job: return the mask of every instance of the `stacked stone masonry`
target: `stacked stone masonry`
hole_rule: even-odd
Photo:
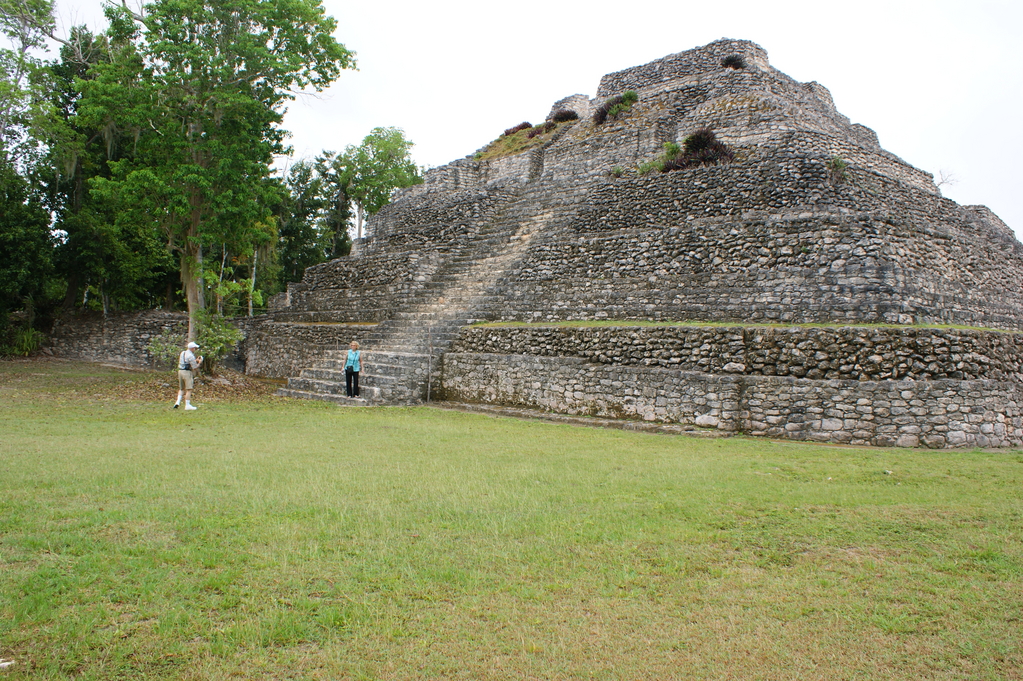
[[[1021,358],[1017,334],[1023,327],[1023,247],[997,217],[983,207],[962,207],[942,197],[930,176],[883,149],[873,131],[840,115],[827,89],[818,83],[798,83],[770,66],[765,50],[750,42],[723,40],[604,77],[594,99],[577,94],[555,102],[550,112],[572,108],[581,118],[524,153],[497,159],[466,158],[428,172],[424,184],[404,191],[373,220],[372,233],[349,262],[313,269],[271,318],[277,333],[285,322],[381,322],[367,353],[423,354],[422,338],[438,320],[551,322],[567,320],[651,320],[731,323],[728,327],[544,328],[470,328],[421,356],[442,369],[422,370],[452,399],[498,402],[577,413],[707,424],[732,431],[838,441],[942,446],[1013,444],[1018,441],[1015,408]],[[730,164],[643,175],[636,168],[701,127],[709,127],[736,152]],[[768,328],[755,323],[966,325],[993,330],[825,327]],[[603,101],[628,89],[640,97],[629,110],[597,126],[590,116]],[[940,414],[918,414],[917,400],[936,410],[950,391],[956,394]],[[838,414],[865,412],[864,399],[878,404],[869,419]],[[723,60],[741,56],[745,68],[726,68]],[[949,414],[971,414],[961,424]]]
[[[55,322],[48,346],[55,354],[64,358],[111,363],[136,367],[153,366],[155,361],[149,352],[150,342],[165,332],[184,333],[187,329],[187,315],[156,310],[136,313],[103,315],[99,313],[91,313]]]
[[[723,40],[603,77],[594,98],[575,94],[553,103],[550,114],[569,108],[580,115],[521,153],[495,159],[475,154],[427,172],[423,184],[402,191],[370,221],[369,232],[348,257],[308,269],[304,279],[273,300],[269,315],[251,323],[243,352],[249,372],[295,378],[294,395],[335,399],[337,387],[330,384],[338,346],[350,335],[364,344],[367,384],[382,403],[424,398],[428,386],[468,400],[537,404],[540,408],[680,421],[715,418],[731,431],[837,441],[959,446],[970,444],[1015,447],[1020,355],[1015,331],[1023,330],[1023,248],[1006,225],[984,206],[960,206],[941,196],[931,176],[882,148],[875,132],[839,114],[827,89],[818,83],[800,83],[771,67],[765,50],[749,41]],[[727,328],[694,327],[662,332],[631,330],[642,359],[617,354],[608,331],[522,331],[488,345],[463,327],[475,321],[553,322],[568,320],[643,320],[729,323]],[[736,154],[731,163],[664,173],[639,173],[639,167],[702,127],[710,127]],[[761,329],[756,323],[904,324],[905,330]],[[635,90],[640,101],[598,125],[591,116],[606,98]],[[990,328],[963,332],[908,327],[939,324]],[[575,374],[583,388],[558,390]],[[725,67],[726,57],[741,57],[743,68]],[[495,121],[495,136],[514,122]],[[710,415],[699,401],[718,404]]]
[[[443,396],[455,401],[497,403],[564,413],[693,425],[755,435],[887,446],[999,447],[1023,445],[1023,391],[1020,387],[1023,335],[952,329],[878,328],[811,328],[649,326],[645,327],[473,327],[465,329],[443,360]]]

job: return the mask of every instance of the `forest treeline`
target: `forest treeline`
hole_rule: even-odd
[[[94,34],[83,26],[58,34],[52,0],[0,0],[0,30],[7,41],[0,53],[0,351],[25,350],[54,317],[79,310],[126,311],[155,308],[188,310],[192,337],[198,317],[252,313],[289,282],[299,280],[306,267],[350,252],[352,231],[389,201],[394,190],[422,181],[410,154],[412,144],[398,127],[375,127],[360,144],[290,163],[285,171],[275,171],[274,161],[288,156],[285,107],[301,91],[322,91],[356,63],[354,53],[332,37],[337,24],[316,0],[156,0],[137,9],[123,0],[105,5],[106,29]]]

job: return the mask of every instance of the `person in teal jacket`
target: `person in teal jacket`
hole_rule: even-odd
[[[346,389],[346,395],[350,398],[359,396],[359,373],[361,368],[360,363],[360,354],[358,342],[352,341],[347,352],[345,367]]]

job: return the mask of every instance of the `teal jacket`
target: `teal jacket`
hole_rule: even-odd
[[[355,372],[360,372],[361,369],[360,364],[360,350],[351,350],[349,349],[347,353],[347,357],[345,365],[346,370],[350,369]]]

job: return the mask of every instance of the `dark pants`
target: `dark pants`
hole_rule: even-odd
[[[346,381],[346,395],[349,397],[359,397],[359,372],[353,371],[350,369],[346,369],[345,375]]]

